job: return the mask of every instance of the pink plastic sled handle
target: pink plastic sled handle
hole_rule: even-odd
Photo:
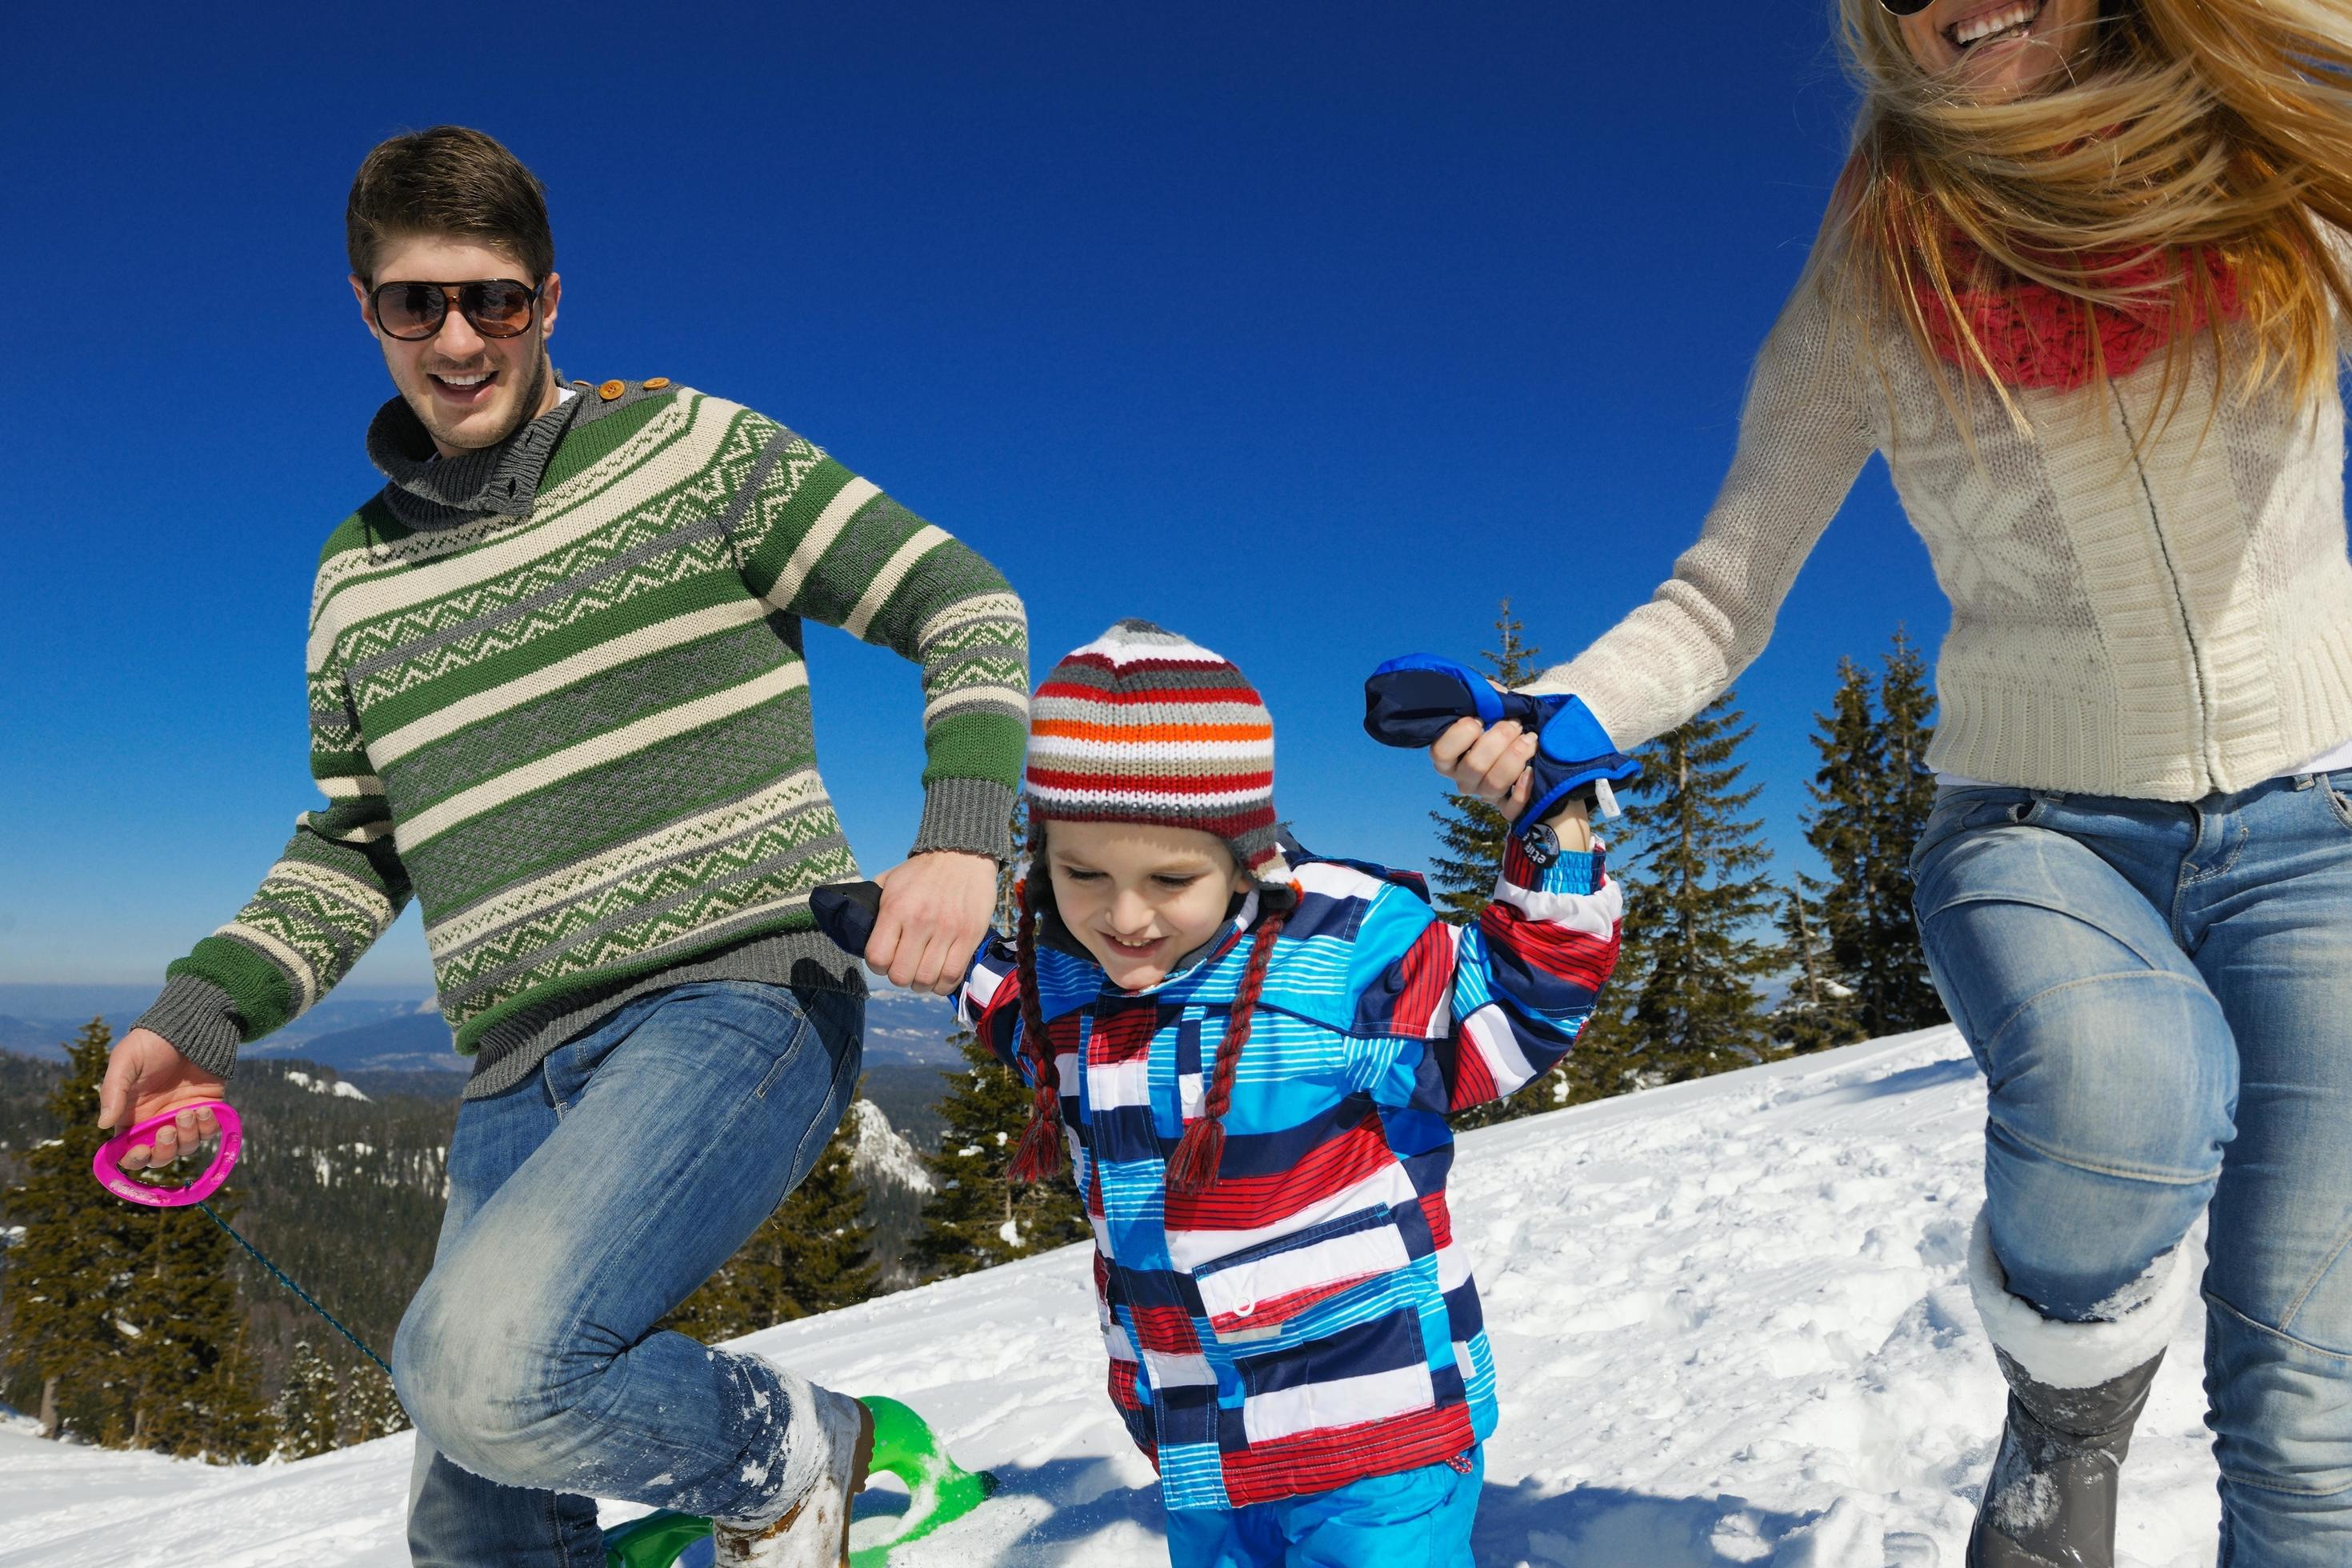
[[[182,1107],[142,1121],[108,1140],[96,1152],[93,1162],[93,1175],[112,1195],[128,1202],[155,1207],[189,1206],[207,1199],[226,1182],[238,1158],[242,1142],[240,1120],[231,1106],[223,1101],[206,1101]],[[183,1111],[212,1109],[219,1125],[218,1143],[213,1160],[201,1175],[184,1187],[165,1188],[145,1184],[120,1166],[121,1156],[143,1141],[152,1147],[152,1131],[174,1121]]]

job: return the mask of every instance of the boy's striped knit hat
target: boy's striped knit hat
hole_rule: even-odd
[[[1273,726],[1263,700],[1234,666],[1205,648],[1147,621],[1128,618],[1063,658],[1047,676],[1032,700],[1026,784],[1033,815],[1038,820],[1125,822],[1199,829],[1222,838],[1253,876],[1287,875],[1278,844],[1273,797]]]

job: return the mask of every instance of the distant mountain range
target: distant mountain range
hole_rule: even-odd
[[[0,1049],[47,1059],[63,1060],[63,1043],[74,1037],[93,1016],[102,1018],[120,1038],[153,1001],[159,985],[83,985],[37,984],[0,984]],[[417,1013],[426,1000],[415,994],[369,994],[331,995],[267,1041],[260,1053],[279,1056],[301,1054],[284,1047]],[[440,1029],[438,1016],[426,1012],[425,1019]],[[446,1051],[446,1029],[441,1035],[442,1048]]]
[[[453,1050],[449,1030],[427,996],[333,995],[248,1050],[256,1059],[306,1059],[344,1072],[446,1073],[462,1076],[471,1064]],[[62,1061],[65,1046],[93,1016],[102,1017],[120,1037],[153,1000],[155,986],[0,984],[0,1050]],[[869,996],[865,1056],[869,1068],[957,1068],[961,1059],[949,1040],[953,1020],[946,1001],[936,996],[884,989]]]

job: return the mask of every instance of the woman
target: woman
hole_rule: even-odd
[[[1700,538],[1652,600],[1531,689],[1579,692],[1622,744],[1662,733],[1711,701],[1759,651],[1794,574],[1872,451],[1881,451],[1955,612],[1939,663],[1938,800],[1914,861],[1919,931],[1940,991],[1990,1080],[1987,1188],[1969,1276],[2012,1395],[1968,1560],[1998,1568],[2112,1563],[2116,1473],[2161,1353],[2198,1284],[2187,1233],[2210,1205],[2207,1381],[2222,1486],[2222,1564],[2352,1563],[2352,565],[2347,562],[2337,326],[2351,301],[2338,238],[2352,208],[2352,0],[1842,0],[1846,40],[1864,90],[1856,147],[1808,271],[1759,358],[1732,471]],[[1432,752],[1457,785],[1497,798],[1534,742],[1465,720]]]

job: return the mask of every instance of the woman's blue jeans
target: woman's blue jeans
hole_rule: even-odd
[[[2095,1320],[2210,1209],[2206,1381],[2223,1505],[2221,1565],[2352,1564],[2352,773],[2284,779],[2185,805],[1979,786],[1941,791],[1913,861],[1920,933],[1938,989],[1988,1079],[1987,1222],[2011,1290],[2051,1319]]]
[[[530,1078],[502,1095],[462,1103],[448,1155],[448,1202],[433,1269],[402,1320],[393,1356],[395,1386],[419,1433],[409,1532],[413,1562],[434,1568],[601,1568],[605,1561],[593,1499],[606,1496],[709,1515],[753,1518],[770,1510],[786,1443],[786,1395],[773,1368],[652,1327],[720,1265],[815,1164],[849,1101],[861,1067],[862,996],[741,981],[685,984],[639,998],[549,1055]]]

